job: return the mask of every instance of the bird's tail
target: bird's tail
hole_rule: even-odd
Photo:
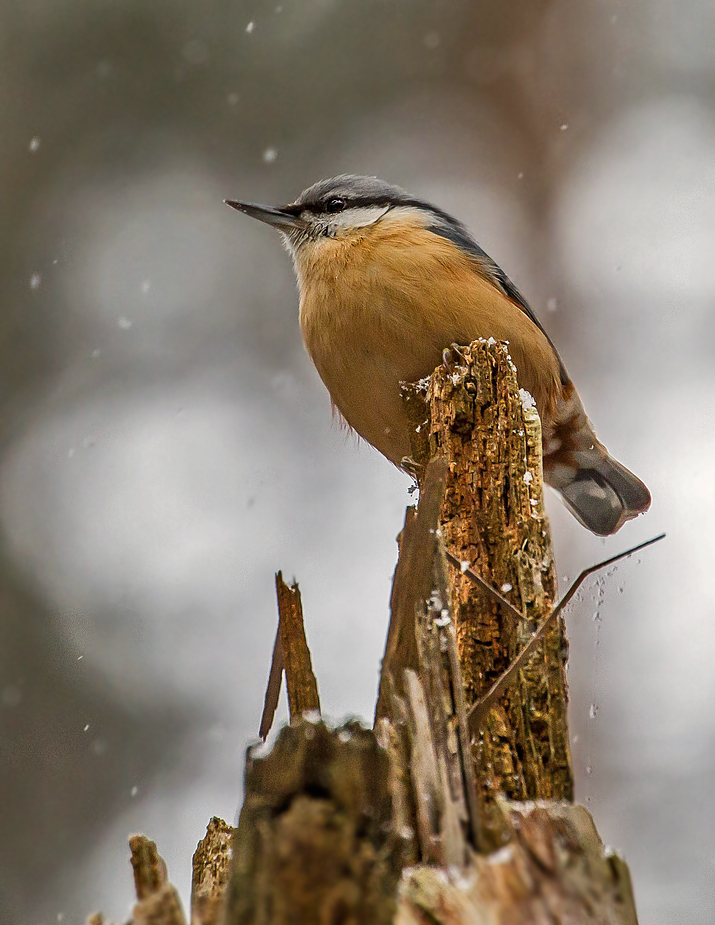
[[[595,534],[602,536],[613,534],[627,521],[646,511],[650,507],[651,497],[646,485],[624,466],[611,456],[606,449],[597,439],[573,386],[569,382],[558,408],[555,420],[544,439],[544,479],[561,494],[566,504],[579,521]]]

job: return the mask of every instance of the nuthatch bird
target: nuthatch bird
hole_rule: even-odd
[[[442,361],[444,348],[489,337],[508,342],[520,386],[532,394],[542,421],[545,481],[556,489],[579,521],[597,535],[609,535],[650,506],[650,494],[644,483],[611,456],[597,439],[577,393],[554,346],[525,299],[495,262],[478,246],[462,223],[438,208],[376,178],[345,175],[313,184],[289,205],[279,208],[227,200],[230,206],[279,230],[293,259],[300,295],[300,323],[305,345],[338,411],[355,431],[399,467],[411,451],[407,420],[400,393],[400,381],[415,381],[427,375]]]

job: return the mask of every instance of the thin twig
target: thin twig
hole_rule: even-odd
[[[458,558],[448,551],[445,554],[448,561],[461,572],[471,579],[475,583],[489,596],[496,602],[503,606],[509,613],[518,620],[527,620],[528,618],[514,607],[506,598],[470,567],[465,569],[462,563]]]
[[[651,545],[665,537],[665,532],[655,537],[584,570],[572,584],[562,599],[539,625],[529,641],[493,685],[485,696],[475,703],[468,712],[469,732],[476,734],[488,712],[497,701],[505,689],[528,658],[561,612],[571,600],[583,582],[588,576],[601,569],[633,554]]]

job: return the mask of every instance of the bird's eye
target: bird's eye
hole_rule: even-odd
[[[343,210],[346,204],[344,199],[337,197],[329,198],[325,205],[325,211],[329,213],[337,213]]]

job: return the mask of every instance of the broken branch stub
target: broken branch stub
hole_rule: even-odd
[[[199,842],[193,856],[192,863],[191,925],[223,925],[225,892],[229,875],[231,854],[230,849],[234,829],[219,817],[212,817],[207,827],[206,835]]]
[[[285,674],[290,716],[291,720],[299,718],[306,712],[320,713],[320,703],[316,678],[313,671],[310,653],[305,634],[301,596],[298,584],[286,585],[280,571],[276,574],[276,587],[279,617],[280,656],[274,651],[274,663],[277,658],[282,658]],[[268,731],[262,721],[262,730]]]
[[[375,734],[354,722],[335,729],[303,719],[282,729],[270,753],[262,757],[259,749],[248,751],[245,780],[245,799],[233,844],[233,857],[226,903],[226,925],[289,925],[296,922],[315,923],[361,922],[388,925],[394,918],[396,889],[403,863],[402,846],[392,827],[388,753],[378,745]]]
[[[415,631],[416,609],[428,599],[433,587],[433,562],[436,550],[439,512],[442,502],[447,471],[446,461],[437,458],[430,461],[423,475],[420,509],[407,508],[404,528],[399,538],[399,556],[394,575],[390,605],[391,612],[374,721],[390,715],[389,685],[393,685],[396,693],[404,694],[403,679],[405,669],[418,670],[419,660]]]
[[[135,889],[138,901],[133,910],[131,925],[186,925],[186,921],[177,891],[169,881],[165,862],[159,854],[155,843],[143,835],[130,836],[131,863],[134,875]]]
[[[510,843],[501,850],[487,856],[475,855],[470,873],[456,881],[439,868],[422,866],[406,870],[400,884],[396,925],[483,925],[638,925],[629,872],[624,860],[603,846],[587,809],[565,803],[515,803],[500,801],[499,806]]]

